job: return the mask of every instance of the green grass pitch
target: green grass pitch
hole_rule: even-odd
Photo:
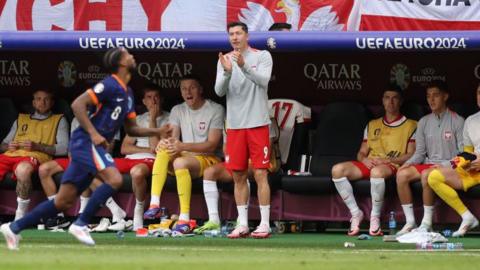
[[[205,238],[201,236],[186,238],[136,238],[133,233],[127,233],[123,239],[118,239],[114,233],[92,234],[97,243],[96,247],[88,247],[80,244],[67,233],[55,233],[46,231],[28,230],[22,233],[23,238],[19,251],[8,251],[3,240],[0,250],[0,269],[39,269],[51,270],[64,269],[108,269],[117,270],[150,269],[189,270],[212,269],[230,270],[235,269],[271,269],[275,270],[286,269],[389,269],[417,269],[421,270],[432,269],[480,269],[480,236],[471,236],[451,241],[464,243],[465,251],[417,251],[413,245],[394,243],[384,243],[380,237],[363,241],[337,233],[277,234],[268,239],[246,239],[232,240],[224,238]],[[346,248],[342,245],[347,241],[355,243],[355,248]]]

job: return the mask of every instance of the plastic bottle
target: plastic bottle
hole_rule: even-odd
[[[222,235],[220,231],[218,230],[208,230],[203,233],[204,236],[208,238],[218,237],[222,237]]]
[[[393,211],[391,211],[389,215],[389,223],[388,221],[389,233],[390,235],[394,235],[396,234],[397,224],[395,216],[395,212]]]
[[[445,250],[449,251],[460,250],[464,250],[463,243],[458,242],[456,243],[417,243],[416,245],[416,249],[419,250]]]

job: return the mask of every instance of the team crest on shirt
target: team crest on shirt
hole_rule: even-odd
[[[203,122],[199,122],[199,130],[204,131],[206,128],[206,123],[202,121]]]
[[[444,139],[447,140],[451,140],[453,137],[453,135],[451,131],[445,131],[444,134]]]
[[[95,93],[99,94],[103,92],[104,88],[104,84],[103,83],[99,83],[95,85],[93,89]]]
[[[381,130],[382,129],[377,128],[379,129],[375,129],[374,134],[374,136],[380,136]]]

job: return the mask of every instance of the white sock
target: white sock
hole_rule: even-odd
[[[261,220],[260,225],[264,224],[270,227],[269,219],[270,217],[270,205],[260,205]]]
[[[80,208],[78,212],[79,214],[83,213],[84,210],[86,206],[87,205],[90,198],[88,197],[86,197],[80,196]]]
[[[472,213],[468,210],[461,215],[463,221],[464,220],[470,220],[474,219],[472,220],[476,219]]]
[[[155,195],[151,195],[150,204],[150,206],[154,205],[159,206],[160,204],[160,196]]]
[[[371,183],[371,190],[372,204],[371,217],[380,217],[384,199],[385,187],[385,182],[384,178],[372,178],[370,179]]]
[[[434,206],[430,206],[424,205],[424,213],[423,218],[421,224],[428,225],[426,226],[431,227],[432,225],[432,221],[434,209]]]
[[[179,218],[179,220],[184,221],[190,221],[190,218],[189,213],[180,213]]]
[[[126,213],[120,207],[113,199],[112,197],[109,197],[106,202],[106,206],[110,211],[112,214],[112,221],[113,223],[118,222],[122,220],[126,217]]]
[[[203,180],[203,189],[209,216],[209,221],[215,223],[220,224],[220,220],[218,210],[218,204],[219,194],[216,181],[207,180]]]
[[[336,179],[332,179],[337,190],[339,194],[350,211],[350,212],[352,216],[356,216],[360,211],[360,210],[357,204],[353,193],[353,189],[350,183],[346,177]]]
[[[48,196],[48,200],[54,200],[56,196],[56,194],[54,195]]]
[[[15,216],[15,221],[22,218],[25,214],[27,212],[30,201],[30,199],[23,199],[19,197],[17,197],[17,208]]]
[[[238,207],[237,205],[238,216],[237,220],[238,224],[242,226],[247,226],[248,228],[248,205],[239,205]]]
[[[414,213],[413,208],[413,204],[405,204],[401,206],[405,215],[406,221],[406,223],[412,225],[416,225]]]
[[[135,204],[133,221],[134,225],[134,231],[138,229],[143,227],[143,221],[144,205],[144,201],[140,201],[136,200],[136,204]]]

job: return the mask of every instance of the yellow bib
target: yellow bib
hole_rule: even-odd
[[[36,119],[32,119],[30,114],[19,114],[17,121],[17,129],[13,141],[16,142],[20,142],[29,140],[33,142],[48,145],[54,145],[56,141],[56,136],[59,123],[63,115],[61,114],[52,114],[47,118],[42,120]],[[5,152],[5,155],[19,157],[23,156],[34,157],[41,163],[49,160],[53,157],[45,153],[37,151],[27,151],[19,148],[18,150]]]
[[[390,126],[384,123],[383,118],[379,118],[370,121],[368,125],[367,143],[370,149],[368,157],[377,158],[394,158],[406,153],[407,146],[413,135],[416,129],[417,122],[408,118],[397,126]]]

